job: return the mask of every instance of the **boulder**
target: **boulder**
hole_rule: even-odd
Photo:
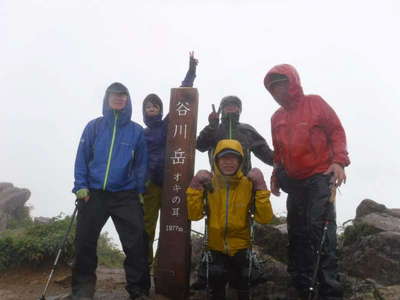
[[[386,212],[378,213],[373,212],[363,216],[355,219],[354,222],[355,224],[360,223],[362,223],[374,228],[380,231],[390,231],[399,232],[400,234],[400,218],[391,215]]]
[[[386,205],[380,204],[378,203],[373,200],[369,199],[364,199],[357,208],[356,211],[356,220],[361,218],[367,215],[372,213],[389,215],[398,218],[400,218],[400,209],[390,209],[385,206]]]
[[[381,204],[378,203],[370,199],[364,199],[359,205],[356,210],[356,219],[360,218],[371,213],[384,213],[388,210],[385,205]]]
[[[400,284],[400,232],[387,231],[365,236],[343,249],[342,262],[343,268],[349,275],[364,279],[368,278],[372,278],[381,285],[393,285]]]
[[[23,210],[26,203],[30,197],[30,191],[27,189],[14,187],[12,183],[0,183],[0,231],[6,229],[9,221],[14,218],[19,216],[17,215]]]

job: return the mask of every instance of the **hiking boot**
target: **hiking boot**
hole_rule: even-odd
[[[196,280],[190,287],[190,289],[195,290],[202,290],[206,289],[207,285],[207,282],[199,278],[199,279]]]

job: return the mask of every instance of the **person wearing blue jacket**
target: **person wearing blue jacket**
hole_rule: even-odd
[[[148,235],[149,243],[149,249],[148,258],[150,268],[153,262],[153,245],[156,226],[161,205],[161,199],[164,171],[164,165],[168,119],[167,115],[163,120],[163,103],[159,96],[155,94],[148,94],[143,101],[143,120],[147,127],[144,129],[144,133],[148,151],[149,163],[147,177],[147,188],[144,197],[144,216],[145,228]],[[194,53],[190,51],[189,69],[180,87],[192,87],[196,76],[196,67],[199,61],[194,58]]]
[[[143,212],[141,201],[141,195],[145,190],[145,180],[148,163],[147,148],[143,128],[131,120],[132,106],[128,89],[121,83],[115,82],[107,88],[103,101],[103,116],[89,122],[83,132],[78,149],[75,164],[75,179],[73,191],[76,195],[78,200],[78,211],[75,244],[75,260],[72,271],[72,299],[93,299],[95,291],[97,259],[96,249],[99,236],[102,228],[110,215],[117,230],[126,258],[124,262],[127,283],[126,287],[131,299],[146,299],[150,285],[149,271],[147,261],[147,236],[144,229]]]

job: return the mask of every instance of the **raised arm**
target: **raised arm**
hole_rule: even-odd
[[[189,52],[190,57],[189,62],[189,68],[184,79],[181,84],[181,87],[193,87],[193,85],[196,75],[196,69],[198,64],[198,60],[194,57],[194,51],[190,51],[192,52]]]
[[[254,154],[254,155],[266,164],[273,166],[273,161],[274,153],[269,146],[265,139],[253,128],[252,129],[251,133],[252,139],[251,137],[252,142],[250,148],[250,149]]]

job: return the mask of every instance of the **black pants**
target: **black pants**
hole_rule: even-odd
[[[209,282],[211,298],[213,300],[221,300],[225,299],[225,288],[228,282],[231,288],[237,289],[239,292],[243,291],[247,291],[249,287],[248,282],[248,272],[249,262],[247,252],[247,248],[239,251],[233,256],[229,256],[217,251],[211,251],[211,262],[209,268]]]
[[[111,217],[118,233],[126,258],[124,262],[127,283],[126,288],[130,294],[134,294],[140,291],[147,292],[150,286],[149,272],[147,261],[147,236],[144,229],[143,214],[143,210],[135,191],[110,192],[98,190],[90,190],[90,200],[86,202],[80,200],[78,207],[77,223],[75,245],[76,256],[72,272],[72,295],[77,296],[92,297],[95,291],[96,279],[97,255],[96,251],[97,247],[97,243],[101,230],[109,217]]]
[[[307,294],[312,280],[312,276],[316,260],[317,251],[321,241],[324,225],[326,221],[328,222],[326,238],[321,253],[321,257],[319,271],[317,280],[319,284],[319,293],[322,299],[342,299],[343,295],[342,287],[338,280],[337,270],[336,243],[336,214],[334,204],[329,201],[331,193],[329,180],[330,176],[319,174],[303,180],[295,180],[288,178],[285,174],[278,176],[279,182],[288,194],[287,203],[287,209],[288,213],[287,218],[289,243],[288,250],[288,271],[295,286],[303,294]]]

